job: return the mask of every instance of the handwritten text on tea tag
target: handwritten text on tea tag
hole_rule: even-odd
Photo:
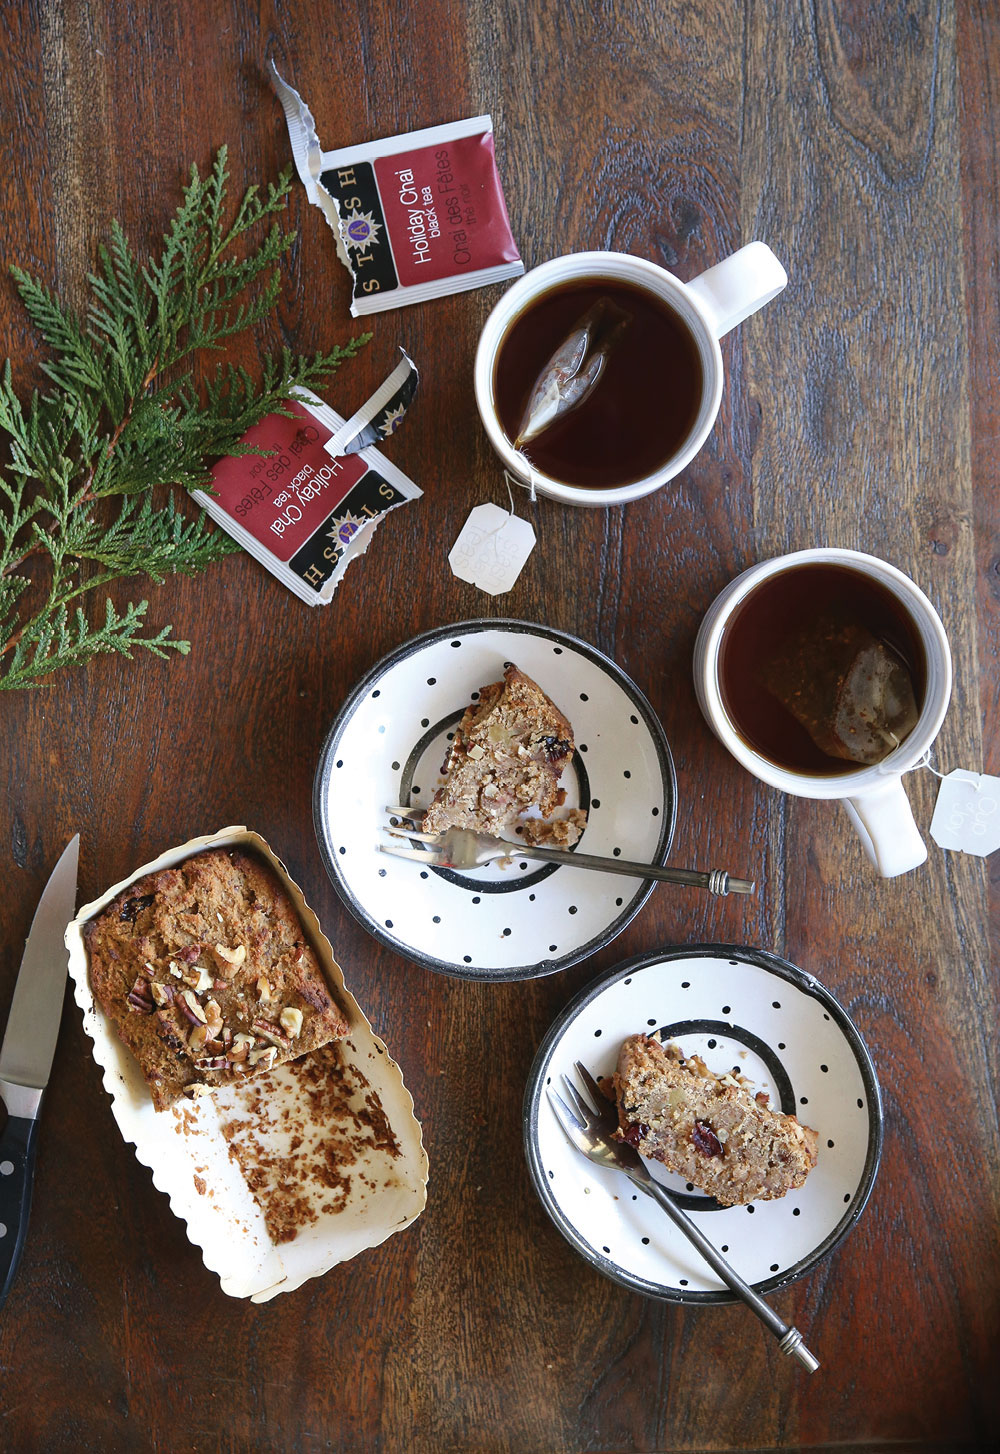
[[[468,582],[493,595],[503,594],[512,588],[535,544],[535,532],[530,523],[492,503],[476,506],[471,512],[448,557],[452,571],[460,579]]]
[[[1000,778],[959,769],[948,774],[941,782],[930,829],[931,835],[938,844],[947,849],[985,856],[1000,848]]]

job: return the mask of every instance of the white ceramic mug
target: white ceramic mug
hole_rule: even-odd
[[[779,293],[788,282],[783,266],[763,242],[752,242],[685,285],[657,264],[626,254],[598,251],[578,253],[553,259],[529,271],[504,294],[488,318],[481,335],[475,360],[474,381],[477,407],[493,448],[513,477],[542,494],[572,505],[601,506],[624,503],[652,493],[683,470],[702,447],[715,422],[722,396],[723,366],[718,340]],[[670,304],[688,326],[699,353],[703,376],[701,404],[695,421],[684,442],[656,472],[633,483],[603,489],[581,488],[563,483],[534,469],[507,437],[498,418],[494,395],[494,370],[497,353],[512,323],[538,296],[563,283],[603,278],[619,280],[641,287]]]
[[[755,776],[782,791],[807,798],[841,800],[861,838],[867,856],[882,877],[892,877],[916,867],[927,858],[927,848],[915,824],[900,776],[918,763],[937,736],[948,706],[953,678],[949,643],[939,616],[928,598],[902,571],[875,557],[851,550],[830,547],[804,550],[760,563],[733,580],[713,602],[700,627],[694,651],[694,680],[699,703],[707,721],[730,752]],[[735,609],[764,581],[780,572],[811,562],[844,566],[873,578],[900,600],[920,638],[926,661],[926,683],[917,723],[907,737],[881,762],[830,776],[812,776],[784,769],[752,749],[737,732],[724,707],[719,684],[719,657],[725,631]]]

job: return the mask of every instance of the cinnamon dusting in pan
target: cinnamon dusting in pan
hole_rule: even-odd
[[[221,1123],[230,1158],[236,1164],[262,1210],[269,1236],[275,1244],[288,1243],[321,1215],[342,1211],[352,1195],[352,1181],[357,1180],[363,1197],[379,1189],[360,1163],[369,1162],[373,1152],[395,1160],[403,1154],[376,1093],[360,1070],[346,1060],[342,1044],[332,1042],[282,1068],[281,1076],[297,1081],[295,1098],[281,1095],[274,1074],[263,1074],[239,1089],[240,1114]]]

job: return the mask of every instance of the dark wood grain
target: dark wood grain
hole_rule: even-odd
[[[152,592],[150,618],[194,642],[183,662],[101,660],[34,693],[0,695],[1,1025],[36,902],[60,847],[80,830],[82,902],[174,842],[244,821],[275,845],[327,928],[350,986],[403,1068],[431,1156],[430,1203],[414,1227],[330,1274],[260,1308],[227,1299],[116,1128],[74,1004],[67,1004],[43,1121],[31,1232],[18,1280],[0,1319],[0,1446],[7,1450],[464,1451],[503,1454],[782,1448],[921,1451],[987,1448],[1000,1429],[994,1361],[998,1336],[997,999],[993,861],[941,853],[902,880],[876,881],[837,806],[782,798],[743,773],[704,727],[691,686],[691,654],[699,620],[719,588],[753,560],[820,542],[867,548],[907,570],[938,604],[954,647],[957,691],[934,755],[937,767],[999,770],[1000,522],[997,506],[1000,171],[997,124],[1000,22],[993,5],[761,3],[417,3],[124,5],[123,0],[39,0],[2,8],[3,254],[74,295],[112,214],[142,247],[160,235],[188,167],[229,141],[235,188],[275,174],[288,158],[286,127],[261,70],[268,53],[309,100],[329,147],[491,110],[513,230],[528,266],[574,248],[611,247],[657,259],[686,280],[754,236],[768,240],[789,267],[787,293],[723,342],[728,387],[709,445],[672,487],[622,510],[575,510],[519,498],[539,544],[512,593],[492,599],[451,576],[445,558],[472,504],[506,495],[473,407],[471,360],[495,287],[375,317],[371,346],[335,380],[330,401],[349,413],[383,377],[403,342],[422,368],[421,394],[390,454],[426,491],[423,500],[389,517],[329,608],[309,612],[246,556]],[[659,889],[615,944],[561,975],[518,985],[481,986],[431,975],[374,942],[344,909],[321,866],[311,826],[312,775],[325,730],[353,683],[384,653],[426,628],[478,615],[523,617],[574,632],[613,656],[647,694],[672,741],[681,795],[675,861],[727,863],[756,875],[763,892],[747,903]],[[824,1367],[809,1381],[778,1354],[743,1308],[663,1308],[599,1278],[554,1231],[531,1189],[521,1150],[520,1101],[533,1053],[556,1012],[601,969],[662,944],[719,940],[762,945],[814,972],[846,1005],[873,1050],[888,1115],[884,1161],[870,1206],[843,1247],[773,1302],[817,1350]],[[290,212],[298,233],[275,322],[259,326],[240,357],[284,343],[306,352],[351,336],[347,286],[324,221],[297,190]],[[26,385],[35,378],[38,349],[9,281],[0,283],[0,347]],[[937,784],[926,771],[907,780],[918,823],[928,828]]]

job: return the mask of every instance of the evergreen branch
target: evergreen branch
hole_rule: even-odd
[[[149,603],[144,600],[127,606],[120,616],[109,597],[105,602],[105,618],[102,625],[92,627],[79,607],[71,615],[65,605],[36,618],[30,631],[21,633],[6,673],[0,678],[0,691],[42,685],[44,679],[64,667],[81,665],[102,654],[118,653],[131,661],[133,649],[140,647],[165,660],[170,649],[186,656],[190,650],[190,642],[171,638],[172,627],[168,625],[150,637],[139,635]]]
[[[149,497],[123,500],[118,518],[104,531],[93,520],[81,519],[71,545],[74,558],[97,563],[114,578],[131,573],[137,555],[142,553],[144,573],[161,585],[168,573],[195,575],[211,564],[238,550],[239,546],[226,534],[210,529],[203,513],[189,518],[179,510],[172,492],[165,506],[155,510]]]
[[[242,442],[244,433],[271,413],[287,414],[299,391],[322,383],[367,340],[367,334],[309,358],[284,350],[263,360],[258,381],[243,368],[224,361],[202,378],[178,365],[204,351],[214,351],[273,312],[280,291],[279,267],[295,238],[274,220],[286,207],[291,184],[290,168],[263,191],[251,185],[229,217],[227,151],[221,147],[206,178],[193,168],[158,255],[139,262],[116,221],[89,277],[90,301],[82,318],[63,305],[44,283],[18,268],[11,270],[25,307],[49,352],[40,367],[49,385],[22,403],[15,390],[9,360],[0,375],[0,428],[9,438],[9,463],[0,470],[0,690],[38,686],[59,670],[111,652],[130,658],[138,646],[160,657],[190,649],[166,628],[143,635],[147,601],[131,602],[120,611],[107,599],[102,623],[90,623],[79,601],[124,576],[145,575],[160,585],[168,574],[195,574],[239,548],[201,515],[180,508],[177,494],[209,483],[212,463],[222,455],[262,452]],[[111,498],[120,496],[116,513],[108,514]]]
[[[43,370],[53,382],[73,393],[83,390],[93,390],[100,395],[102,382],[99,356],[95,355],[79,322],[68,309],[64,309],[42,283],[14,265],[11,271],[28,314],[46,344],[57,356],[57,361],[43,364]]]

